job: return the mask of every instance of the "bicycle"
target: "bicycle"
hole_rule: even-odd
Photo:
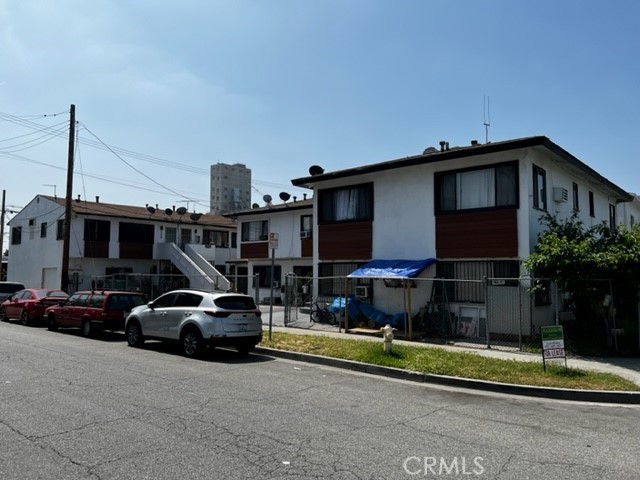
[[[337,322],[336,316],[333,312],[329,311],[327,307],[330,304],[326,303],[324,307],[320,306],[318,301],[315,301],[312,308],[310,316],[312,322],[317,323],[328,323],[334,326]]]

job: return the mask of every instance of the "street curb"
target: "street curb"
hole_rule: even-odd
[[[310,363],[345,369],[373,375],[377,375],[419,383],[428,383],[454,387],[474,389],[498,393],[581,402],[611,403],[618,404],[640,404],[640,392],[565,389],[546,387],[519,385],[440,375],[422,373],[391,367],[386,367],[359,362],[305,353],[280,350],[267,347],[255,347],[255,353],[297,361]]]

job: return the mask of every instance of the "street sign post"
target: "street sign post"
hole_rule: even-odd
[[[563,331],[563,327],[559,325],[555,325],[553,326],[542,326],[541,330],[543,365],[544,370],[546,371],[546,361],[552,359],[564,359],[565,367],[566,369],[566,355]]]
[[[274,291],[274,281],[275,259],[275,251],[278,247],[278,233],[274,232],[269,232],[269,247],[271,250],[271,261],[270,284],[270,301],[269,324],[269,340],[272,341],[272,325],[273,313]]]

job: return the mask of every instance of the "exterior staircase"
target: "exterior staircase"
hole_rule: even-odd
[[[189,278],[191,288],[210,291],[215,290],[227,291],[230,287],[230,281],[223,275],[196,251],[189,245],[185,245],[185,253],[174,243],[169,242],[167,243],[159,244],[158,257],[170,260],[185,276]]]

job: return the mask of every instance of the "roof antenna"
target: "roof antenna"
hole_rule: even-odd
[[[488,136],[490,124],[490,97],[485,95],[483,98],[483,115],[485,130],[485,143],[489,143]]]

